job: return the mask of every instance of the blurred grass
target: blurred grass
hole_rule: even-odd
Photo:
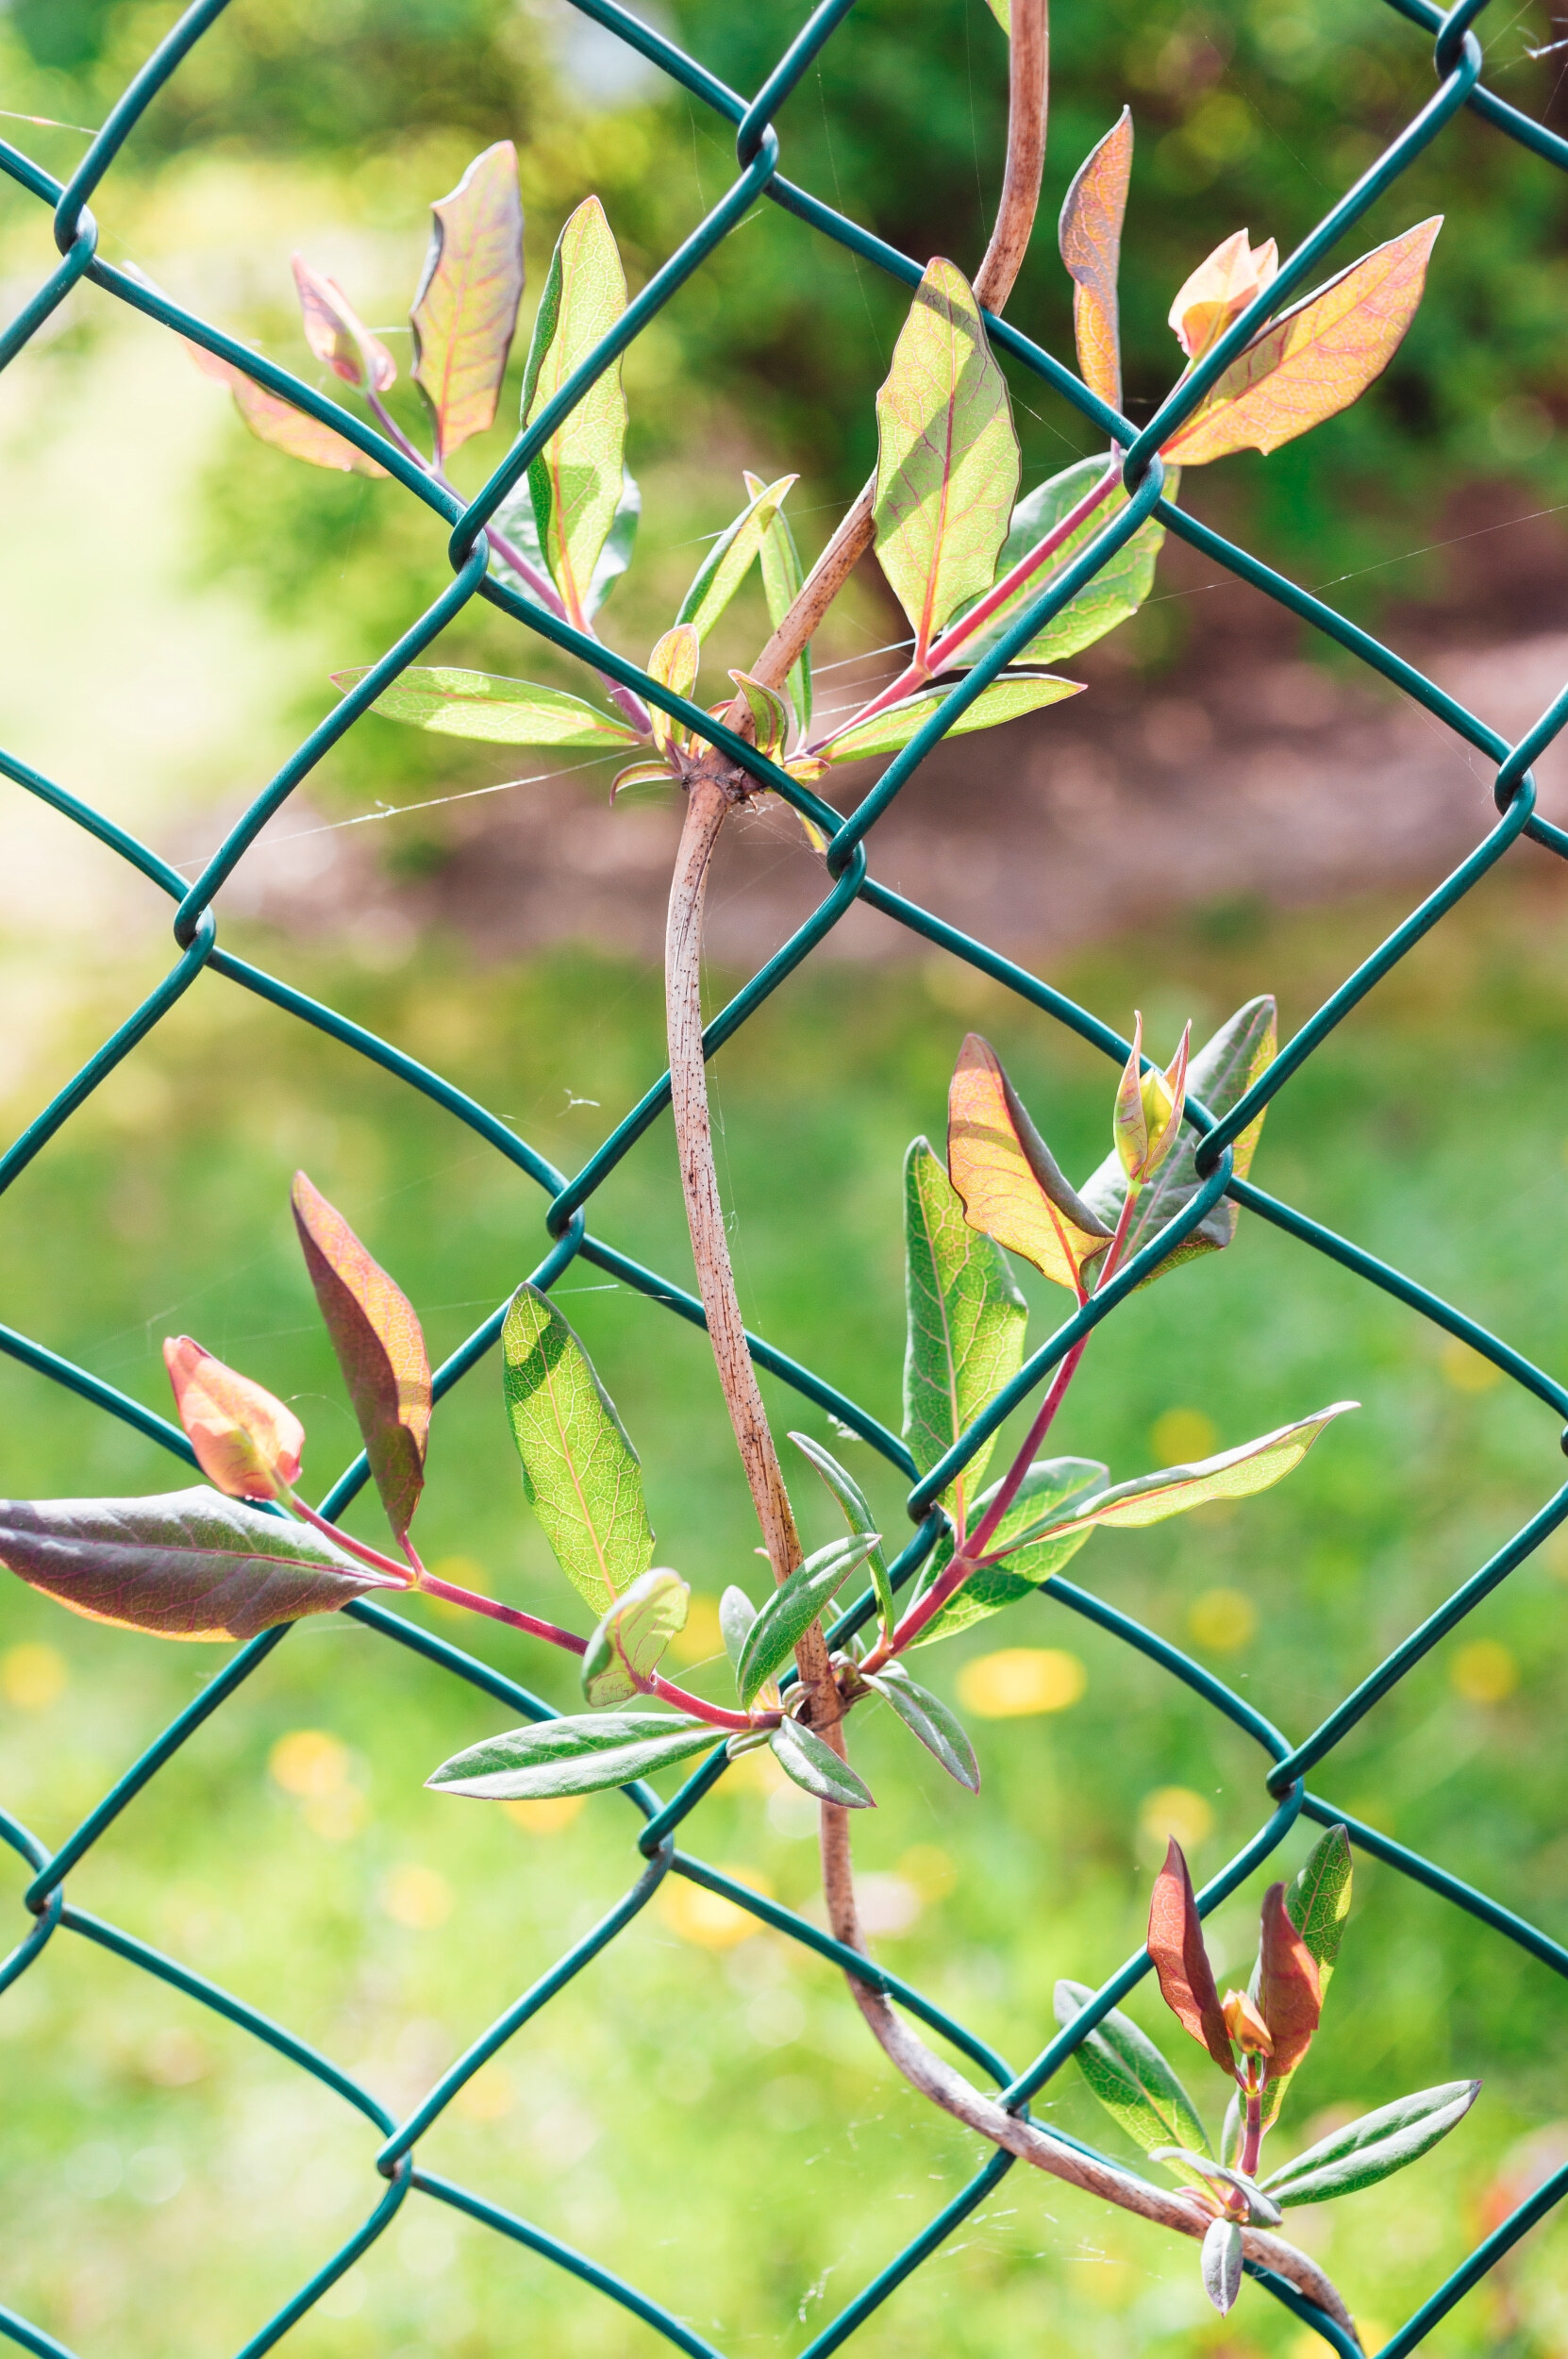
[[[548,1827],[425,1793],[428,1768],[507,1716],[435,1669],[346,1623],[302,1628],[158,1779],[73,1879],[73,1898],[221,1981],[342,2061],[398,2111],[625,1889],[635,1870],[634,1822],[614,1796]],[[975,2149],[893,2084],[832,1973],[676,1885],[491,2066],[421,2150],[426,2162],[620,2267],[730,2351],[797,2348],[964,2181]],[[1563,1468],[1547,1414],[1369,1289],[1252,1222],[1234,1248],[1138,1297],[1091,1350],[1059,1440],[1126,1475],[1213,1435],[1226,1445],[1348,1393],[1366,1404],[1266,1499],[1090,1544],[1074,1574],[1197,1654],[1297,1736],[1551,1493]],[[408,1288],[443,1354],[542,1251],[539,1196],[444,1115],[214,978],[199,986],[15,1186],[0,1233],[7,1319],[161,1407],[160,1335],[185,1327],[300,1406],[319,1489],[351,1451],[353,1430],[288,1231],[287,1178],[304,1163]],[[374,2204],[373,2136],[342,2105],[225,2024],[65,1934],[0,2004],[6,2071],[4,2299],[81,2348],[142,2359],[236,2347]],[[1010,1645],[1072,1654],[1083,1692],[1058,1712],[976,1723],[987,1783],[972,1801],[876,1718],[856,1748],[882,1805],[857,1836],[884,1955],[1020,2064],[1049,2036],[1054,1979],[1101,1980],[1135,1945],[1163,1828],[1177,1827],[1210,1874],[1264,1815],[1258,1752],[1151,1666],[1053,1605],[976,1631],[924,1665],[948,1693],[963,1664]],[[1557,1364],[1568,1284],[1548,1239],[1568,1207],[1568,1096],[1557,1049],[1568,1013],[1568,940],[1544,879],[1524,867],[1482,889],[1328,1045],[1269,1116],[1259,1178]],[[876,971],[816,966],[793,979],[713,1068],[741,1284],[753,1323],[896,1426],[902,1330],[897,1165],[909,1135],[941,1132],[946,1072],[969,1025],[992,1036],[1072,1174],[1097,1161],[1109,1109],[1106,1064],[962,969],[937,962]],[[1469,2248],[1509,2184],[1568,2150],[1563,2010],[1546,1971],[1393,1875],[1365,1866],[1327,2023],[1280,2134],[1293,2145],[1321,2111],[1478,2071],[1482,2103],[1441,2153],[1371,2196],[1296,2217],[1360,2311],[1392,2328]],[[1317,1780],[1318,1789],[1568,1935],[1560,1764],[1565,1552],[1544,1549],[1371,1716]],[[1204,2311],[1193,2252],[1018,2172],[858,2339],[861,2350],[993,2359],[1042,2333],[1100,2355],[1295,2352],[1301,2331],[1256,2292],[1225,2328]],[[572,1169],[662,1062],[657,978],[586,951],[491,970],[435,942],[390,974],[280,957],[290,974],[455,1077]],[[292,2341],[312,2359],[652,2351],[652,2335],[537,2259],[419,2200]],[[81,1624],[14,1585],[0,1595],[0,1798],[55,1843],[223,1658]],[[707,1596],[761,1570],[702,1338],[586,1268],[560,1290],[642,1449],[660,1552]],[[1058,978],[1115,1020],[1142,1002],[1156,1043],[1273,986],[1293,1027],[1393,915],[1374,905],[1280,919],[1214,913],[1100,951]],[[521,1500],[491,1363],[439,1415],[422,1543],[518,1602],[574,1612]],[[8,1363],[0,1367],[0,1475],[25,1495],[153,1490],[184,1481],[161,1453]],[[809,1814],[751,1772],[732,1778],[686,1830],[691,1848],[809,1910],[817,1882]],[[1438,2333],[1438,2352],[1568,2349],[1560,2226]],[[594,1202],[595,1228],[678,1279],[688,1267],[667,1129],[658,1129]],[[441,1613],[431,1624],[563,1704],[571,1685],[539,1648]],[[1216,1920],[1225,1966],[1244,1974],[1259,1877]],[[901,1491],[861,1445],[838,1442],[898,1532]],[[1102,2123],[1068,2078],[1042,2110],[1095,2138]],[[1222,2093],[1193,2049],[1178,2061],[1216,2120]],[[826,1425],[774,1386],[777,1424]],[[811,1537],[832,1515],[797,1484]],[[1035,1285],[1037,1335],[1063,1308]]]

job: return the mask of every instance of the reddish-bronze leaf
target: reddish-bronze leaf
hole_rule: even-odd
[[[949,1089],[949,1178],[963,1202],[968,1224],[1029,1260],[1048,1279],[1077,1293],[1083,1270],[1104,1253],[1111,1232],[1082,1203],[1060,1172],[988,1043],[973,1033],[964,1040]]]
[[[163,1351],[180,1421],[204,1473],[228,1497],[271,1499],[281,1497],[298,1480],[305,1432],[294,1414],[259,1384],[227,1367],[189,1336],[165,1339]]]
[[[395,381],[396,365],[388,348],[362,324],[337,282],[315,272],[297,252],[292,259],[306,340],[312,353],[338,376],[355,388],[380,393]]]
[[[1309,2047],[1321,2018],[1322,1996],[1318,1966],[1286,1909],[1284,1883],[1271,1885],[1262,1902],[1259,1999],[1273,2042],[1270,2079],[1286,2077],[1299,2066]]]
[[[1059,219],[1059,243],[1062,259],[1075,282],[1074,328],[1080,373],[1086,385],[1115,410],[1123,406],[1117,290],[1120,244],[1133,150],[1131,111],[1125,107],[1120,119],[1086,158],[1070,188]]]
[[[1164,2000],[1193,2038],[1205,2047],[1228,2077],[1234,2070],[1231,2043],[1208,1955],[1191,1878],[1181,1847],[1171,1837],[1165,1863],[1154,1883],[1146,1941]]]
[[[518,187],[518,159],[513,142],[504,139],[475,158],[451,193],[432,204],[433,230],[425,271],[410,311],[415,353],[413,375],[433,414],[439,456],[444,457],[493,421],[524,285],[523,214]]]
[[[311,464],[374,477],[384,477],[387,471],[345,438],[306,412],[268,392],[239,368],[191,341],[184,340],[196,364],[204,374],[227,387],[247,427],[259,440]]]
[[[368,1252],[342,1217],[300,1171],[292,1183],[292,1209],[310,1278],[356,1412],[374,1477],[394,1532],[401,1542],[412,1519],[422,1488],[431,1405],[430,1369],[419,1320],[406,1297]]]

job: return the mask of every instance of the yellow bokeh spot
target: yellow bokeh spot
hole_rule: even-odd
[[[0,1654],[0,1693],[7,1702],[24,1711],[42,1711],[57,1700],[69,1684],[69,1672],[64,1657],[48,1644],[26,1642],[12,1646]]]
[[[309,1831],[325,1841],[339,1842],[350,1840],[362,1830],[370,1814],[365,1796],[354,1787],[346,1785],[331,1793],[313,1797],[303,1801],[300,1815]]]
[[[320,1801],[339,1796],[349,1786],[349,1750],[337,1737],[318,1730],[297,1730],[275,1741],[269,1755],[269,1773],[275,1783],[291,1795],[307,1801]]]
[[[761,1920],[741,1906],[682,1876],[667,1875],[659,1890],[659,1908],[665,1922],[682,1938],[696,1945],[719,1950],[729,1948],[765,1930]],[[727,1865],[718,1871],[769,1897],[772,1888],[767,1879],[749,1867]]]
[[[689,1599],[687,1620],[682,1630],[671,1640],[670,1652],[678,1663],[689,1665],[725,1653],[717,1599],[694,1592]]]
[[[469,2118],[484,2122],[498,2120],[510,2112],[517,2100],[517,2087],[510,2072],[502,2064],[492,2061],[483,2066],[461,2088],[454,2100],[454,2110]]]
[[[1204,1459],[1215,1452],[1220,1435],[1213,1420],[1201,1411],[1178,1405],[1164,1412],[1151,1428],[1151,1440],[1156,1459],[1160,1465],[1171,1466]]]
[[[549,1834],[560,1832],[574,1820],[585,1807],[588,1798],[585,1794],[531,1799],[506,1799],[501,1806],[506,1815],[530,1833]]]
[[[1520,1680],[1517,1661],[1508,1647],[1494,1640],[1476,1640],[1458,1649],[1450,1666],[1451,1682],[1457,1693],[1467,1701],[1487,1705],[1498,1704],[1513,1693]]]
[[[1143,1834],[1155,1843],[1162,1846],[1173,1835],[1185,1852],[1192,1852],[1210,1834],[1214,1825],[1214,1812],[1207,1799],[1193,1790],[1178,1785],[1155,1790],[1145,1797],[1140,1808],[1139,1822]]]
[[[431,1931],[445,1923],[452,1912],[455,1898],[447,1880],[435,1869],[409,1862],[391,1870],[382,1882],[380,1896],[382,1910],[395,1923],[409,1930]]]
[[[957,1684],[959,1700],[966,1709],[983,1718],[1000,1718],[1050,1713],[1070,1707],[1083,1695],[1087,1682],[1084,1666],[1075,1655],[1059,1649],[1020,1648],[1001,1650],[970,1660],[959,1672]]]
[[[958,1882],[958,1870],[949,1853],[939,1846],[920,1843],[907,1850],[899,1860],[897,1873],[912,1886],[923,1901],[931,1902],[948,1897]]]
[[[1458,1338],[1451,1338],[1444,1346],[1440,1358],[1440,1365],[1445,1380],[1456,1389],[1465,1393],[1476,1394],[1491,1389],[1501,1380],[1502,1370]]]
[[[1230,1652],[1244,1648],[1255,1635],[1258,1624],[1257,1609],[1249,1597],[1234,1588],[1219,1587],[1203,1592],[1192,1604],[1187,1616],[1190,1632],[1198,1645],[1211,1652]]]
[[[452,1584],[487,1596],[491,1594],[491,1585],[486,1569],[474,1559],[461,1555],[453,1555],[439,1560],[428,1568],[436,1577]],[[466,1618],[470,1610],[452,1600],[431,1595],[428,1603],[440,1612]]]

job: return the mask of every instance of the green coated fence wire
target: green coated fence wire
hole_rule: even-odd
[[[580,1259],[699,1326],[696,1298],[589,1231],[585,1211],[598,1188],[669,1103],[669,1076],[656,1082],[575,1177],[559,1171],[492,1112],[386,1041],[219,946],[213,901],[266,823],[357,718],[475,595],[694,727],[824,829],[831,890],[812,915],[707,1029],[713,1054],[859,900],[991,979],[1120,1064],[1129,1045],[1093,1014],[1009,960],[877,882],[867,867],[870,831],[926,754],[1007,659],[1108,562],[1147,515],[1336,642],[1495,764],[1496,820],[1461,864],[1330,997],[1222,1123],[1199,1122],[1204,1185],[1183,1216],[1041,1349],[981,1421],[988,1430],[1223,1193],[1468,1345],[1562,1420],[1568,1390],[1445,1301],[1232,1172],[1227,1147],[1356,1003],[1524,837],[1568,858],[1568,835],[1537,815],[1530,764],[1568,722],[1568,687],[1512,745],[1366,631],[1162,497],[1159,449],[1253,330],[1250,313],[1137,430],[1017,327],[986,314],[991,341],[1126,448],[1128,503],[937,711],[846,819],[703,712],[489,574],[481,529],[569,411],[760,198],[911,288],[922,267],[782,176],[774,116],[854,2],[823,0],[750,103],[616,0],[572,1],[735,129],[738,174],[727,193],[657,273],[466,507],[359,417],[99,256],[91,199],[148,109],[229,2],[196,0],[132,78],[67,185],[1,141],[0,169],[52,209],[60,262],[0,335],[3,368],[82,280],[218,356],[358,445],[448,527],[453,582],[259,793],[193,885],[118,825],[3,750],[3,775],[122,858],[173,899],[176,960],[161,982],[0,1158],[0,1192],[43,1149],[77,1107],[199,979],[215,974],[325,1033],[442,1106],[543,1192],[539,1286],[548,1288]],[[693,2359],[725,2359],[712,2343],[607,2267],[486,2198],[420,2167],[419,2143],[471,2076],[618,1936],[671,1873],[689,1878],[896,1999],[996,2084],[1005,2106],[1026,2109],[1096,2024],[1150,1968],[1141,1949],[1022,2073],[917,1991],[772,1900],[676,1848],[677,1833],[727,1766],[718,1752],[665,1805],[644,1785],[626,1789],[642,1819],[635,1879],[618,1904],[484,2033],[400,2123],[358,2082],[283,2026],[68,1899],[66,1879],[194,1732],[235,1695],[290,1633],[275,1628],[242,1648],[53,1853],[2,1809],[0,1834],[33,1872],[24,1901],[34,1922],[0,1967],[1,1998],[63,1929],[171,1985],[239,2027],[365,2116],[380,2138],[358,2229],[243,2346],[239,2359],[272,2350],[415,2197],[452,2208],[591,2287]],[[1567,1484],[1304,1740],[1294,1744],[1250,1704],[1142,1624],[1058,1576],[1043,1591],[1150,1661],[1258,1744],[1264,1821],[1199,1899],[1207,1915],[1269,1856],[1297,1818],[1346,1825],[1354,1843],[1568,1979],[1568,1950],[1493,1899],[1309,1790],[1304,1782],[1390,1689],[1568,1515]],[[1434,42],[1435,94],[1280,268],[1268,302],[1279,306],[1463,108],[1557,169],[1568,169],[1568,143],[1489,91],[1472,25],[1486,1],[1388,0]],[[1013,2164],[1000,2152],[808,2345],[800,2359],[822,2359],[847,2340],[988,2197]],[[1403,2359],[1568,2191],[1565,2164],[1488,2236],[1383,2346],[1383,2359]],[[553,1716],[544,1702],[457,1647],[364,1598],[345,1610],[369,1631],[536,1720]],[[181,1430],[37,1341],[0,1326],[0,1350],[191,1462]],[[759,1364],[850,1428],[912,1481],[916,1469],[902,1444],[855,1402],[760,1338],[751,1338]],[[909,1492],[912,1536],[892,1570],[896,1582],[913,1578],[942,1527],[929,1507],[953,1471],[945,1461]],[[1267,2290],[1332,2348],[1354,2358],[1349,2337],[1286,2283],[1248,2263]],[[438,1401],[484,1357],[500,1333],[498,1308],[438,1372]],[[66,2346],[0,2303],[0,2338],[50,2359],[76,2359]],[[323,1504],[336,1517],[368,1479],[361,1455]]]

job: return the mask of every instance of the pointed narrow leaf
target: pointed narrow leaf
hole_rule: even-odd
[[[1337,1959],[1352,1899],[1353,1862],[1348,1833],[1343,1824],[1329,1828],[1317,1844],[1285,1894],[1285,1908],[1317,1965],[1320,1991],[1326,1991]]]
[[[1222,2315],[1227,2315],[1238,2297],[1243,2278],[1243,2246],[1241,2225],[1227,2218],[1216,2217],[1206,2232],[1201,2250],[1201,2270],[1205,2290],[1214,2308]]]
[[[874,510],[877,559],[914,631],[917,661],[957,609],[991,585],[1018,483],[1019,457],[1006,383],[990,351],[972,288],[951,262],[938,259],[929,262],[894,350],[891,371],[876,398],[879,447]]]
[[[749,1706],[765,1681],[775,1677],[790,1661],[795,1646],[853,1569],[865,1561],[878,1535],[870,1532],[834,1543],[807,1559],[768,1598],[749,1630],[737,1668],[737,1681],[742,1704]]]
[[[292,269],[301,307],[304,334],[311,352],[343,380],[358,389],[381,393],[396,379],[396,364],[385,345],[365,326],[336,282],[317,273],[297,253],[292,256]]]
[[[522,1464],[524,1490],[563,1570],[595,1613],[601,1614],[650,1566],[655,1538],[646,1514],[641,1461],[576,1336],[550,1298],[526,1280],[512,1298],[502,1332],[506,1405]]]
[[[423,276],[410,310],[414,353],[412,375],[432,414],[439,460],[492,425],[524,285],[523,221],[516,148],[505,139],[475,158],[451,193],[432,203],[432,235]]]
[[[541,547],[573,622],[580,628],[588,618],[590,588],[621,499],[626,410],[619,356],[600,375],[545,446],[528,473]],[[616,243],[597,197],[590,196],[572,213],[558,241],[536,319],[525,373],[522,410],[525,425],[530,424],[620,319],[626,306],[626,279]]]
[[[648,742],[624,722],[560,690],[449,666],[409,668],[369,709],[384,717],[408,723],[430,732],[495,743],[538,745],[582,745],[608,749]],[[333,683],[345,693],[365,678],[369,666],[333,674]]]
[[[792,1780],[817,1799],[851,1809],[875,1807],[875,1799],[861,1779],[819,1735],[792,1718],[787,1718],[773,1732],[770,1741],[775,1756]]]
[[[1246,447],[1270,452],[1351,405],[1390,363],[1413,318],[1424,293],[1426,266],[1443,218],[1432,217],[1377,248],[1268,326],[1226,369],[1190,419],[1178,428],[1162,452],[1186,466],[1205,463]]]
[[[873,1533],[876,1520],[865,1497],[852,1476],[823,1445],[802,1432],[792,1431],[789,1437],[813,1465],[842,1510],[852,1534]],[[889,1580],[884,1552],[879,1538],[866,1560],[884,1630],[891,1631],[896,1620],[896,1609]]]
[[[1209,2153],[1209,2141],[1198,2114],[1179,2080],[1155,2044],[1127,2016],[1112,2009],[1074,2052],[1076,2061],[1095,2098],[1129,2137],[1147,2154],[1163,2146]],[[1063,2029],[1070,2025],[1094,1995],[1089,1986],[1063,1980],[1055,1984],[1055,2018]],[[1194,2183],[1197,2175],[1191,2167],[1176,2167],[1174,2175],[1186,2183]]]
[[[230,1497],[271,1500],[281,1497],[299,1478],[305,1433],[294,1413],[253,1380],[225,1366],[190,1336],[164,1339],[163,1352],[181,1423],[202,1470],[218,1490]]]
[[[1267,1889],[1261,1910],[1259,2003],[1274,2045],[1268,2069],[1270,2079],[1286,2077],[1295,2070],[1307,2053],[1321,2019],[1322,1993],[1315,1961],[1286,1910],[1284,1885],[1277,1882]]]
[[[860,722],[851,723],[832,737],[819,741],[812,750],[834,762],[866,759],[897,751],[941,709],[953,682],[924,691]],[[955,738],[1002,724],[1082,693],[1084,684],[1047,674],[1002,674],[954,720],[946,734]]]
[[[1446,2136],[1471,2108],[1481,2085],[1478,2081],[1460,2081],[1415,2093],[1357,2119],[1271,2174],[1261,2186],[1285,2207],[1323,2200],[1376,2183],[1415,2160]]]
[[[582,1686],[588,1701],[594,1706],[612,1706],[643,1692],[672,1638],[685,1626],[690,1598],[689,1585],[671,1570],[658,1567],[641,1576],[608,1610],[589,1644],[581,1665]]]
[[[1117,291],[1121,234],[1126,211],[1133,146],[1131,109],[1125,108],[1116,124],[1093,149],[1071,184],[1060,216],[1058,240],[1062,259],[1075,282],[1074,326],[1080,374],[1088,387],[1117,410],[1123,407]]]
[[[316,1531],[200,1485],[182,1492],[144,1497],[0,1502],[0,1564],[83,1617],[180,1641],[246,1640],[278,1624],[339,1609],[365,1592],[400,1585],[364,1567]]]
[[[742,510],[717,539],[690,586],[677,613],[677,622],[692,625],[700,641],[708,635],[732,600],[762,549],[783,502],[798,477],[791,475],[758,489]]]
[[[751,717],[755,745],[767,758],[776,760],[785,744],[789,729],[789,716],[784,701],[778,694],[742,670],[732,669],[728,675],[744,698]]]
[[[788,520],[781,508],[776,510],[762,538],[759,558],[763,587],[771,625],[776,628],[788,612],[804,581],[803,568]],[[792,670],[785,686],[802,734],[809,733],[812,708],[810,658],[808,645]],[[754,499],[766,489],[761,479],[747,470],[742,473],[748,495]]]
[[[1088,584],[1038,632],[1013,662],[1043,663],[1063,661],[1108,634],[1136,612],[1152,591],[1158,556],[1164,543],[1165,527],[1152,516],[1100,568]],[[1063,522],[1106,475],[1107,460],[1097,456],[1078,461],[1027,494],[1014,508],[1009,532],[997,560],[996,579],[1002,579]],[[1126,495],[1119,483],[1010,598],[1007,599],[955,656],[956,664],[966,667],[982,660],[1002,634],[1126,505]],[[1179,468],[1169,464],[1163,496],[1175,502],[1179,486]]]
[[[866,1676],[866,1683],[881,1696],[951,1777],[973,1793],[980,1789],[980,1770],[970,1740],[959,1720],[943,1700],[913,1681],[898,1664],[890,1664],[882,1672]]]
[[[307,462],[327,469],[383,478],[387,471],[351,442],[309,414],[267,391],[238,367],[187,340],[187,347],[202,373],[227,387],[243,422],[256,438]]]
[[[1230,1111],[1272,1062],[1277,1046],[1276,1000],[1266,995],[1248,1002],[1219,1029],[1189,1063],[1186,1091],[1219,1119]],[[1154,1180],[1144,1187],[1128,1224],[1126,1247],[1129,1256],[1158,1234],[1187,1205],[1202,1184],[1194,1165],[1198,1136],[1190,1127],[1184,1129]],[[1225,1196],[1197,1227],[1158,1267],[1156,1278],[1204,1253],[1225,1248],[1234,1239],[1240,1208]],[[1096,1170],[1081,1190],[1083,1199],[1108,1225],[1115,1226],[1125,1202],[1126,1179],[1114,1151]],[[1244,1179],[1250,1170],[1264,1118],[1262,1112],[1233,1143],[1234,1175]]]
[[[1250,2225],[1276,2226],[1282,2218],[1282,2208],[1271,2198],[1264,2194],[1254,2180],[1209,2156],[1174,2147],[1160,2147],[1151,2150],[1151,2159],[1187,2167],[1199,2183],[1212,2187],[1217,2184],[1236,2190],[1247,2200]]]
[[[1081,1524],[1141,1528],[1216,1499],[1247,1497],[1266,1489],[1295,1469],[1320,1433],[1335,1417],[1360,1405],[1353,1401],[1337,1402],[1320,1413],[1203,1462],[1161,1470],[1108,1490],[1078,1512]]]
[[[905,1161],[907,1341],[904,1380],[904,1438],[922,1475],[933,1467],[1021,1366],[1027,1308],[1001,1248],[968,1226],[959,1197],[926,1140],[914,1140]],[[986,1441],[943,1497],[950,1513],[977,1487],[995,1443]]]
[[[294,1220],[312,1285],[352,1401],[383,1507],[400,1541],[407,1533],[422,1491],[431,1408],[431,1377],[422,1329],[407,1297],[365,1248],[340,1213],[299,1171],[291,1195]]]
[[[667,762],[649,761],[631,764],[617,773],[610,785],[609,801],[613,806],[624,794],[645,788],[667,790],[677,782]]]
[[[1111,1233],[1073,1192],[1012,1087],[989,1043],[971,1033],[962,1045],[949,1090],[948,1144],[949,1172],[971,1226],[1030,1261],[1046,1278],[1076,1294],[1083,1273],[1103,1257]]]
[[[1172,1836],[1164,1865],[1154,1883],[1146,1943],[1165,2002],[1189,2033],[1228,2076],[1233,2072],[1232,2049],[1207,1951],[1191,1878],[1181,1848]]]
[[[677,695],[690,699],[694,690],[700,656],[700,641],[692,627],[679,622],[660,636],[650,653],[646,668],[650,678]],[[684,725],[672,721],[656,704],[651,707],[654,741],[662,752],[673,743],[684,745],[687,735]]]
[[[926,1628],[915,1644],[923,1646],[952,1635],[1030,1594],[1070,1560],[1090,1536],[1091,1525],[1078,1525],[1064,1534],[1051,1528],[1072,1506],[1105,1487],[1108,1470],[1096,1462],[1063,1459],[1034,1462],[988,1546],[988,1553],[1006,1551],[1004,1561],[976,1570]],[[925,1579],[934,1581],[951,1561],[952,1542],[944,1537],[934,1551]],[[976,1499],[969,1516],[972,1526],[980,1522],[999,1486],[993,1485]]]
[[[695,1719],[657,1713],[630,1713],[550,1720],[509,1731],[450,1757],[425,1782],[427,1787],[475,1799],[533,1799],[589,1793],[619,1786],[680,1762],[722,1740],[723,1732]]]
[[[746,1594],[735,1585],[729,1585],[722,1595],[719,1610],[721,1631],[731,1665],[738,1670],[749,1633],[757,1619],[758,1610]]]

